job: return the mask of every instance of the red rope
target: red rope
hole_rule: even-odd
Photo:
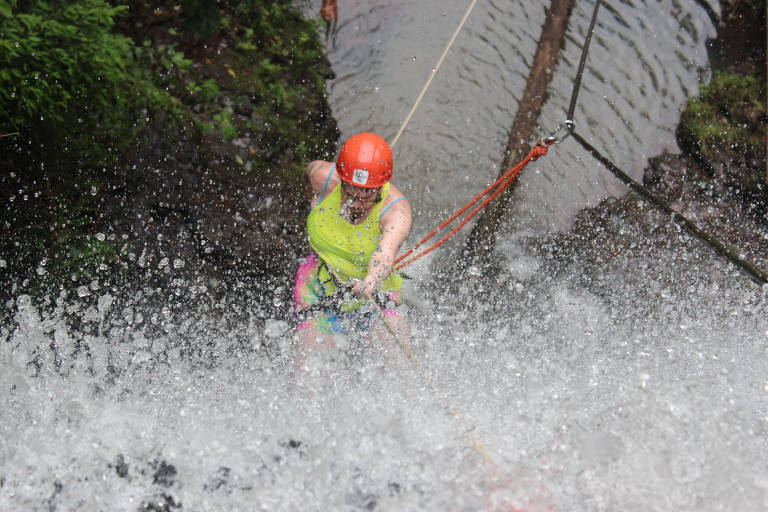
[[[416,260],[426,255],[441,245],[455,234],[481,210],[506,189],[519,175],[529,162],[547,154],[548,148],[555,141],[549,141],[545,144],[540,143],[534,146],[526,157],[510,169],[447,219],[410,249],[404,253],[395,260],[395,269],[399,270]],[[431,246],[405,261],[401,263],[408,256],[452,222],[484,196],[491,193],[480,205],[476,207],[455,227],[446,235]]]

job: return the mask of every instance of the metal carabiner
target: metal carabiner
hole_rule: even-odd
[[[554,144],[561,142],[567,138],[574,130],[575,124],[573,120],[568,119],[563,122],[556,127],[550,134],[542,140],[549,145]],[[566,131],[565,135],[560,138],[556,135],[563,129],[567,130]]]

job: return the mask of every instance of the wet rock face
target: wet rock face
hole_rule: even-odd
[[[766,166],[766,128],[768,124],[766,109],[766,0],[722,0],[721,5],[721,17],[716,20],[717,38],[708,41],[709,54],[714,75],[710,83],[703,86],[699,98],[692,98],[682,114],[677,133],[678,142],[685,153],[692,156],[709,173],[710,177],[738,190],[745,209],[754,211],[764,218],[768,205],[768,170]]]
[[[718,37],[708,43],[710,59],[714,68],[735,72],[762,76],[764,81],[766,69],[765,65],[766,23],[766,5],[765,0],[721,0],[721,7],[722,14],[716,25]]]
[[[208,96],[183,92],[179,99],[188,110],[182,119],[151,119],[147,128],[124,155],[125,165],[118,170],[113,182],[125,198],[108,206],[104,216],[110,219],[115,232],[129,234],[128,241],[136,254],[146,253],[147,265],[157,264],[165,257],[185,262],[183,270],[191,274],[199,273],[223,281],[244,273],[254,276],[264,276],[292,271],[297,256],[303,253],[305,247],[304,224],[307,211],[303,175],[308,159],[332,157],[339,133],[326,98],[322,78],[332,75],[328,61],[319,49],[315,58],[304,54],[302,62],[312,61],[311,68],[291,69],[285,81],[295,87],[290,98],[291,107],[273,107],[277,99],[266,96],[276,85],[265,85],[254,71],[250,54],[237,48],[237,40],[227,40],[227,35],[218,35],[215,44],[196,44],[183,50],[191,60],[195,80],[200,83],[212,83]]]
[[[718,37],[710,42],[714,76],[697,97],[691,99],[682,114],[676,135],[683,154],[663,154],[650,159],[644,173],[643,184],[653,193],[704,231],[729,247],[743,259],[768,270],[768,177],[766,173],[766,141],[765,32],[765,1],[725,0],[722,4],[722,17],[717,23]],[[570,233],[551,236],[532,245],[554,265],[549,271],[559,275],[569,272],[578,276],[577,281],[600,296],[610,297],[617,282],[602,278],[605,268],[619,268],[625,274],[622,282],[632,282],[633,276],[651,268],[654,273],[664,273],[654,262],[657,255],[672,248],[676,258],[690,263],[694,275],[706,275],[715,268],[723,269],[732,267],[709,260],[712,256],[706,245],[688,234],[665,213],[634,192],[630,192],[619,198],[608,198],[595,207],[580,211]],[[636,293],[640,296],[649,293],[647,287],[637,282]],[[672,281],[679,277],[670,275]]]
[[[713,282],[729,278],[748,281],[740,276],[734,266],[716,255],[708,245],[689,234],[669,215],[635,192],[629,192],[622,197],[605,199],[595,207],[582,210],[578,214],[571,232],[554,234],[539,240],[530,240],[528,245],[544,264],[540,272],[556,279],[564,279],[621,308],[646,308],[677,296],[690,282]],[[768,226],[760,216],[744,208],[740,193],[723,181],[716,180],[692,158],[678,154],[663,154],[650,160],[644,174],[643,184],[647,189],[691,221],[700,229],[729,248],[742,259],[764,270],[768,269]]]
[[[678,141],[682,149],[694,158],[700,166],[706,170],[711,178],[734,188],[740,192],[746,207],[753,207],[764,211],[768,202],[768,177],[766,173],[766,127],[768,123],[765,104],[765,88],[756,77],[736,74],[724,74],[718,73],[709,84],[703,87],[699,97],[690,100],[681,117],[677,132]]]

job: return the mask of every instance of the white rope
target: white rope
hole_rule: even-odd
[[[411,109],[399,129],[390,146],[394,148],[424,96],[433,79],[439,70],[446,56],[478,0],[472,0],[472,1],[442,54],[438,61],[437,65],[433,69],[428,79]]]

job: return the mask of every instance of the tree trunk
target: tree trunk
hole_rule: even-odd
[[[575,0],[552,0],[548,15],[544,24],[534,57],[532,67],[510,131],[499,176],[500,176],[526,155],[532,149],[529,141],[536,128],[542,108],[548,97],[548,87],[553,76],[557,56],[563,44],[568,21]],[[497,199],[485,208],[466,241],[458,267],[465,267],[474,262],[485,259],[495,248],[496,232],[517,183],[504,191]]]

